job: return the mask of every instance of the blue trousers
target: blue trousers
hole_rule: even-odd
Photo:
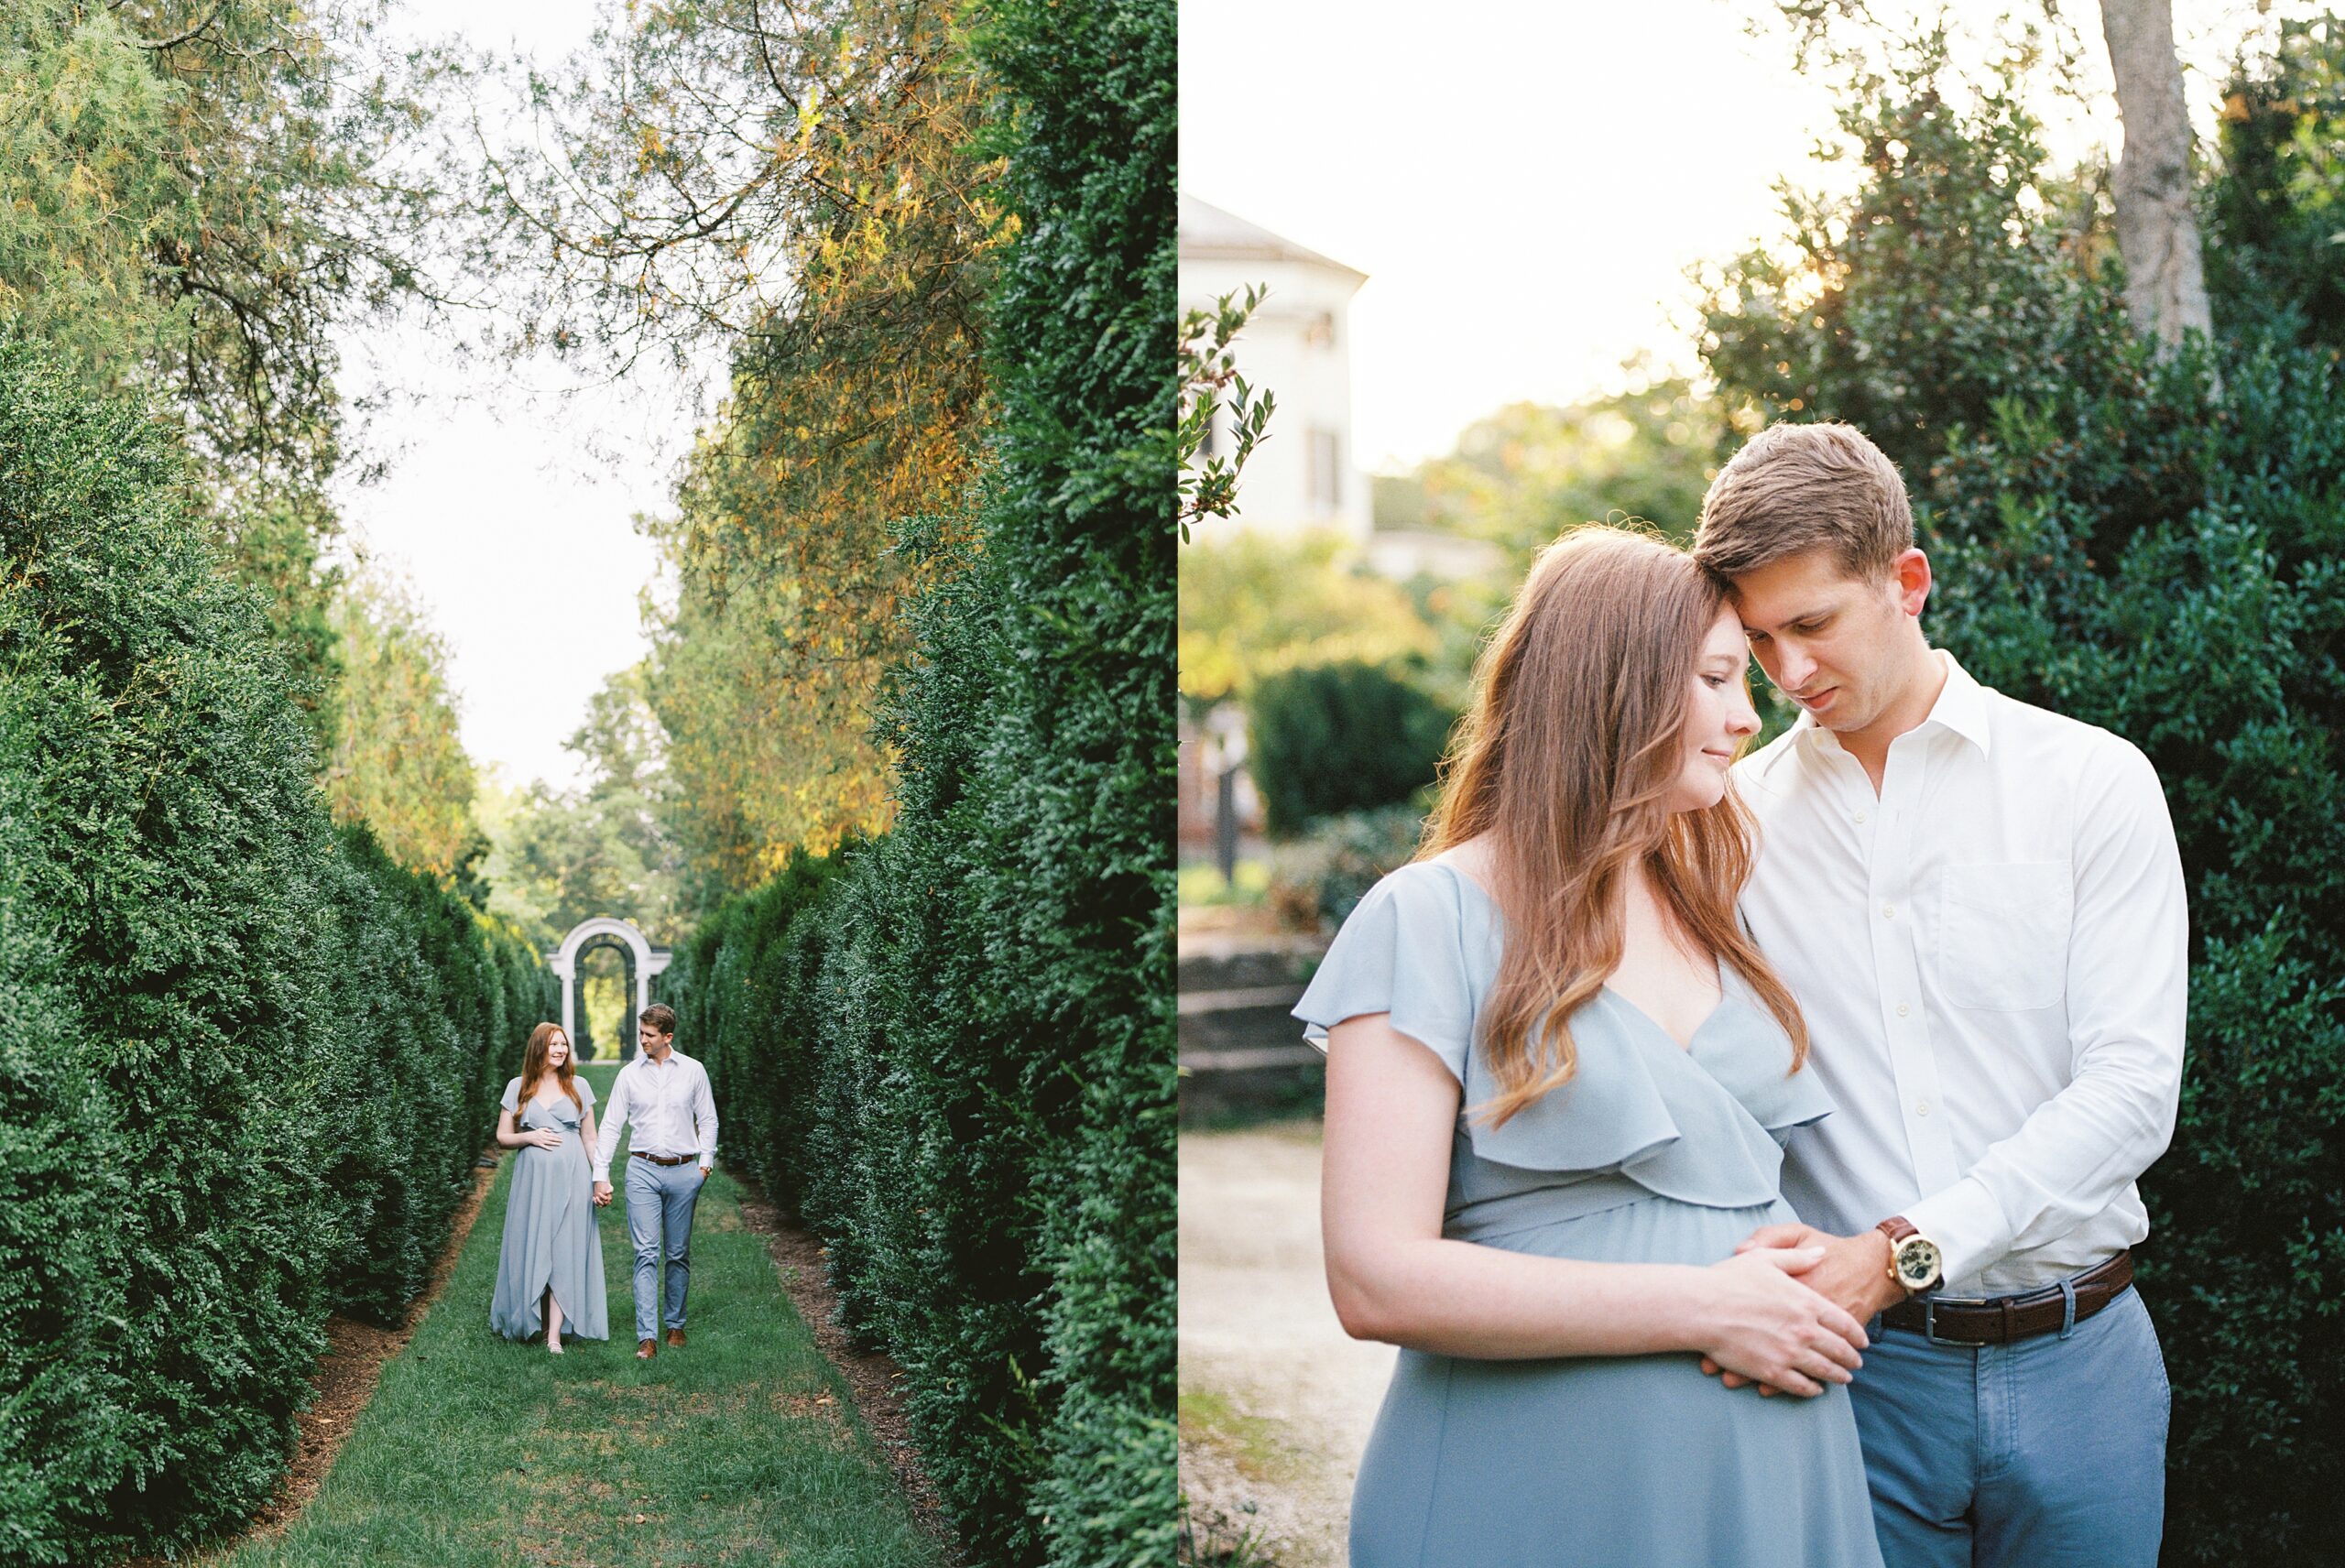
[[[696,1161],[664,1167],[631,1156],[627,1160],[627,1218],[635,1258],[633,1285],[637,1340],[655,1338],[659,1321],[674,1329],[684,1328],[691,1227],[703,1179]],[[660,1271],[664,1260],[666,1274],[663,1300]]]
[[[1950,1347],[1876,1322],[1851,1393],[1866,1463],[1879,1544],[1887,1568],[2155,1568],[2161,1538],[2170,1391],[2154,1329],[2137,1291],[2130,1290],[2067,1334],[2048,1333],[2001,1345]]]

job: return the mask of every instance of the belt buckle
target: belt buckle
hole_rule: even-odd
[[[1976,1349],[1980,1347],[1971,1342],[1938,1336],[1935,1331],[1935,1309],[1940,1299],[1933,1293],[1923,1298],[1924,1335],[1929,1343],[1947,1347]],[[1978,1306],[1986,1304],[1986,1299],[1947,1298],[1947,1305]]]

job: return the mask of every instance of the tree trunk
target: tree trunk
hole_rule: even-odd
[[[2190,184],[2189,158],[2191,140],[2181,68],[2175,49],[2170,0],[2100,0],[2105,38],[2110,49],[2123,133],[2123,149],[2113,180],[2119,247],[2127,270],[2127,308],[2137,330],[2157,341],[2162,354],[2171,352],[2188,330],[2209,333],[2210,322]]]

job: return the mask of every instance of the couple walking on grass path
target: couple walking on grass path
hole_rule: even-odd
[[[691,1229],[697,1198],[714,1165],[719,1126],[704,1067],[674,1048],[675,1013],[656,1003],[638,1015],[641,1052],[619,1072],[599,1130],[593,1085],[575,1076],[570,1042],[560,1026],[542,1022],[531,1032],[521,1073],[507,1084],[496,1135],[499,1145],[520,1149],[511,1181],[490,1319],[493,1329],[512,1339],[543,1337],[550,1352],[562,1353],[563,1329],[579,1338],[608,1338],[604,1270],[594,1210],[614,1196],[608,1171],[622,1125],[633,1124],[627,1186],[638,1359],[654,1356],[662,1321],[670,1347],[684,1346]]]

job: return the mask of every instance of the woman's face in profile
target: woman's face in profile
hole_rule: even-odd
[[[547,1039],[547,1063],[550,1068],[557,1069],[568,1060],[570,1053],[570,1046],[566,1037],[558,1031]]]
[[[1671,811],[1700,810],[1716,804],[1724,797],[1729,769],[1744,742],[1760,729],[1760,722],[1749,697],[1746,677],[1750,651],[1740,622],[1731,608],[1723,608],[1701,644],[1688,691],[1681,769],[1665,804]]]

